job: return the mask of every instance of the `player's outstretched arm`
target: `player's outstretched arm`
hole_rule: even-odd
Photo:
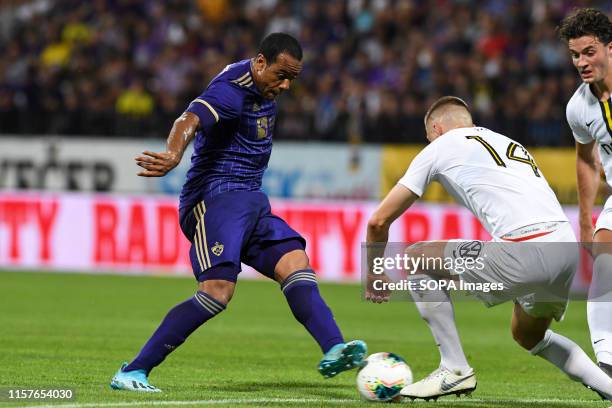
[[[176,119],[167,139],[167,145],[166,152],[159,152],[145,151],[139,156],[135,158],[136,164],[145,170],[138,173],[138,176],[147,177],[162,177],[179,164],[186,148],[193,138],[197,129],[199,124],[199,120],[198,116],[190,112],[184,112],[180,117]]]
[[[595,145],[595,141],[587,144],[576,143],[576,151],[577,155],[576,160],[577,187],[578,191],[579,209],[580,237],[582,243],[588,243],[592,242],[593,229],[592,220],[592,214],[594,202],[597,194],[599,183],[599,161],[594,151]]]
[[[419,197],[409,189],[403,185],[397,184],[393,188],[384,199],[370,218],[368,223],[367,234],[367,242],[387,242],[389,229],[392,223],[412,205]]]
[[[367,245],[368,283],[366,289],[366,299],[378,303],[387,302],[391,293],[387,291],[375,291],[369,283],[375,280],[386,279],[382,275],[372,275],[374,258],[384,256],[384,245],[388,240],[389,229],[392,223],[412,205],[419,198],[416,194],[402,185],[397,184],[388,194],[368,221],[366,242],[367,240]]]

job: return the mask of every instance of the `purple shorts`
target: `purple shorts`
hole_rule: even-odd
[[[191,242],[190,257],[194,275],[198,281],[217,279],[235,282],[241,269],[241,262],[247,264],[266,276],[273,278],[276,264],[284,254],[297,249],[305,249],[305,240],[282,219],[272,214],[269,200],[263,192],[250,192],[236,191],[217,195],[206,202],[202,201],[194,207],[181,209],[179,216],[182,231]]]

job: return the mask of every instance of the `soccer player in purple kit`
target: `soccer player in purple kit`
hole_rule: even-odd
[[[194,152],[180,197],[179,216],[181,229],[191,242],[190,259],[199,286],[195,295],[171,309],[135,359],[122,365],[110,382],[113,389],[158,393],[160,389],[149,384],[148,375],[197,328],[224,310],[232,297],[242,261],[266,276],[278,282],[293,314],[318,343],[324,355],[318,366],[320,373],[327,378],[362,364],[367,350],[365,342],[358,340],[345,343],[331,311],[320,295],[315,274],[305,252],[305,240],[282,219],[272,214],[268,198],[261,190],[262,178],[270,157],[276,110],[275,98],[288,88],[301,71],[302,49],[297,40],[288,34],[274,33],[264,38],[256,57],[229,65],[213,79],[205,90],[174,123],[167,140],[166,152],[161,153],[146,151],[135,160],[144,170],[137,175],[145,177],[162,177],[178,165],[188,144],[194,139]]]

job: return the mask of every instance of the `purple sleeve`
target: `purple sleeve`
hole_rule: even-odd
[[[186,111],[196,114],[199,118],[201,128],[207,128],[222,120],[230,120],[238,118],[241,115],[244,92],[232,84],[225,82],[217,82],[210,85],[202,94],[192,101]]]

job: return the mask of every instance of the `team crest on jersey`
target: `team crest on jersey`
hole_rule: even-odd
[[[218,242],[215,242],[215,244],[211,249],[214,255],[219,256],[222,254],[224,249],[224,245]]]
[[[456,258],[471,258],[475,259],[479,257],[482,251],[483,247],[483,243],[480,241],[468,241],[470,242],[465,242],[459,245],[456,250],[453,251],[453,256]]]
[[[255,103],[253,105],[253,112],[257,112],[261,110],[261,106],[259,104]]]
[[[274,117],[262,117],[257,119],[257,139],[262,139],[267,137],[269,133],[270,130],[273,129],[274,125]]]

